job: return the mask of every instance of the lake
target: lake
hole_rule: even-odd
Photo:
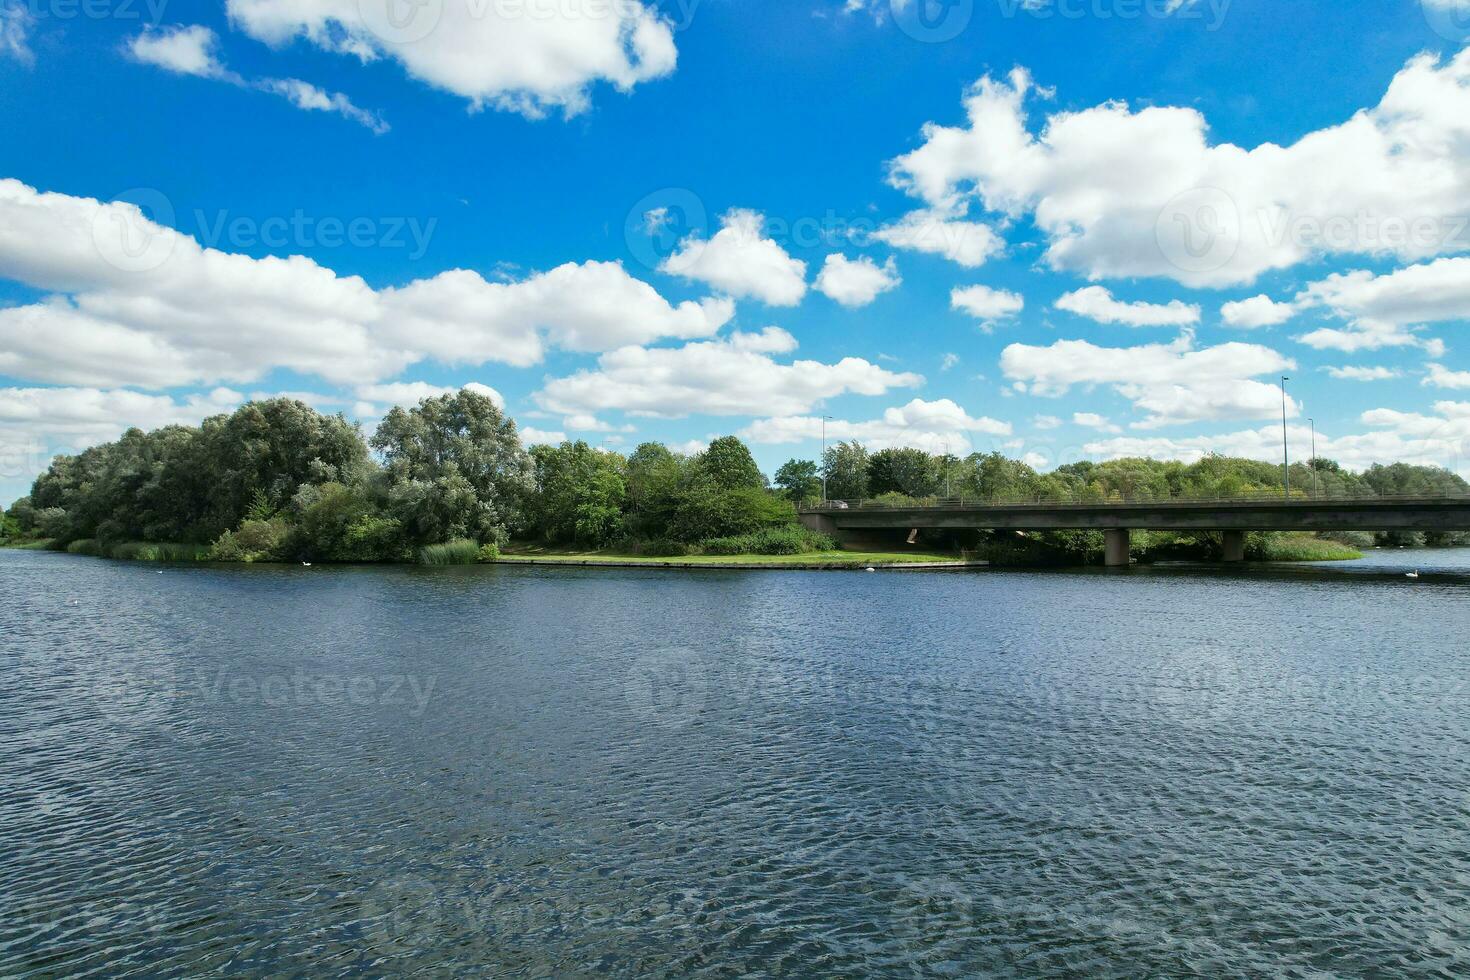
[[[391,568],[168,566],[0,550],[0,975],[378,974],[564,976],[1237,974],[1466,976],[1470,954],[1470,550],[1375,552],[1359,563],[1317,566],[1161,566],[1118,571],[684,572],[513,567]]]

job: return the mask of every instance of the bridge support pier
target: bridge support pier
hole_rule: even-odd
[[[1237,563],[1245,561],[1245,531],[1224,531],[1223,536],[1223,550],[1222,561],[1229,563]]]
[[[1127,567],[1130,563],[1130,531],[1126,529],[1109,528],[1105,530],[1105,563],[1107,567]]]

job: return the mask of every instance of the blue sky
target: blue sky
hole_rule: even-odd
[[[693,448],[714,435],[741,433],[769,472],[790,456],[816,456],[822,416],[831,437],[958,452],[999,450],[1044,468],[1084,456],[1280,453],[1280,374],[1289,374],[1292,454],[1306,454],[1312,417],[1320,450],[1356,467],[1398,458],[1470,468],[1470,364],[1459,344],[1470,306],[1470,4],[1455,0],[1185,0],[797,0],[775,4],[726,0],[299,0],[0,0],[0,501],[19,496],[52,453],[114,436],[125,426],[196,420],[259,393],[294,392],[371,424],[389,405],[470,382],[492,388],[535,439],[568,436],[624,450],[648,438]]]

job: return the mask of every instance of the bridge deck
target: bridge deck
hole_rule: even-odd
[[[855,502],[845,507],[832,503],[802,509],[803,521],[813,526],[827,525],[838,530],[867,530],[909,528],[961,528],[1029,530],[1092,529],[1206,530],[1388,531],[1393,530],[1436,531],[1470,530],[1470,496],[1339,498],[1286,498],[1280,496],[1219,499],[1180,498],[1167,500],[1090,502],[987,502],[948,500],[922,506],[890,506],[874,502]]]

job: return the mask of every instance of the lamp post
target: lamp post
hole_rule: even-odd
[[[1289,500],[1290,494],[1289,455],[1287,437],[1287,414],[1286,383],[1291,379],[1287,376],[1281,376],[1282,407],[1283,451],[1283,468],[1285,495]]]

